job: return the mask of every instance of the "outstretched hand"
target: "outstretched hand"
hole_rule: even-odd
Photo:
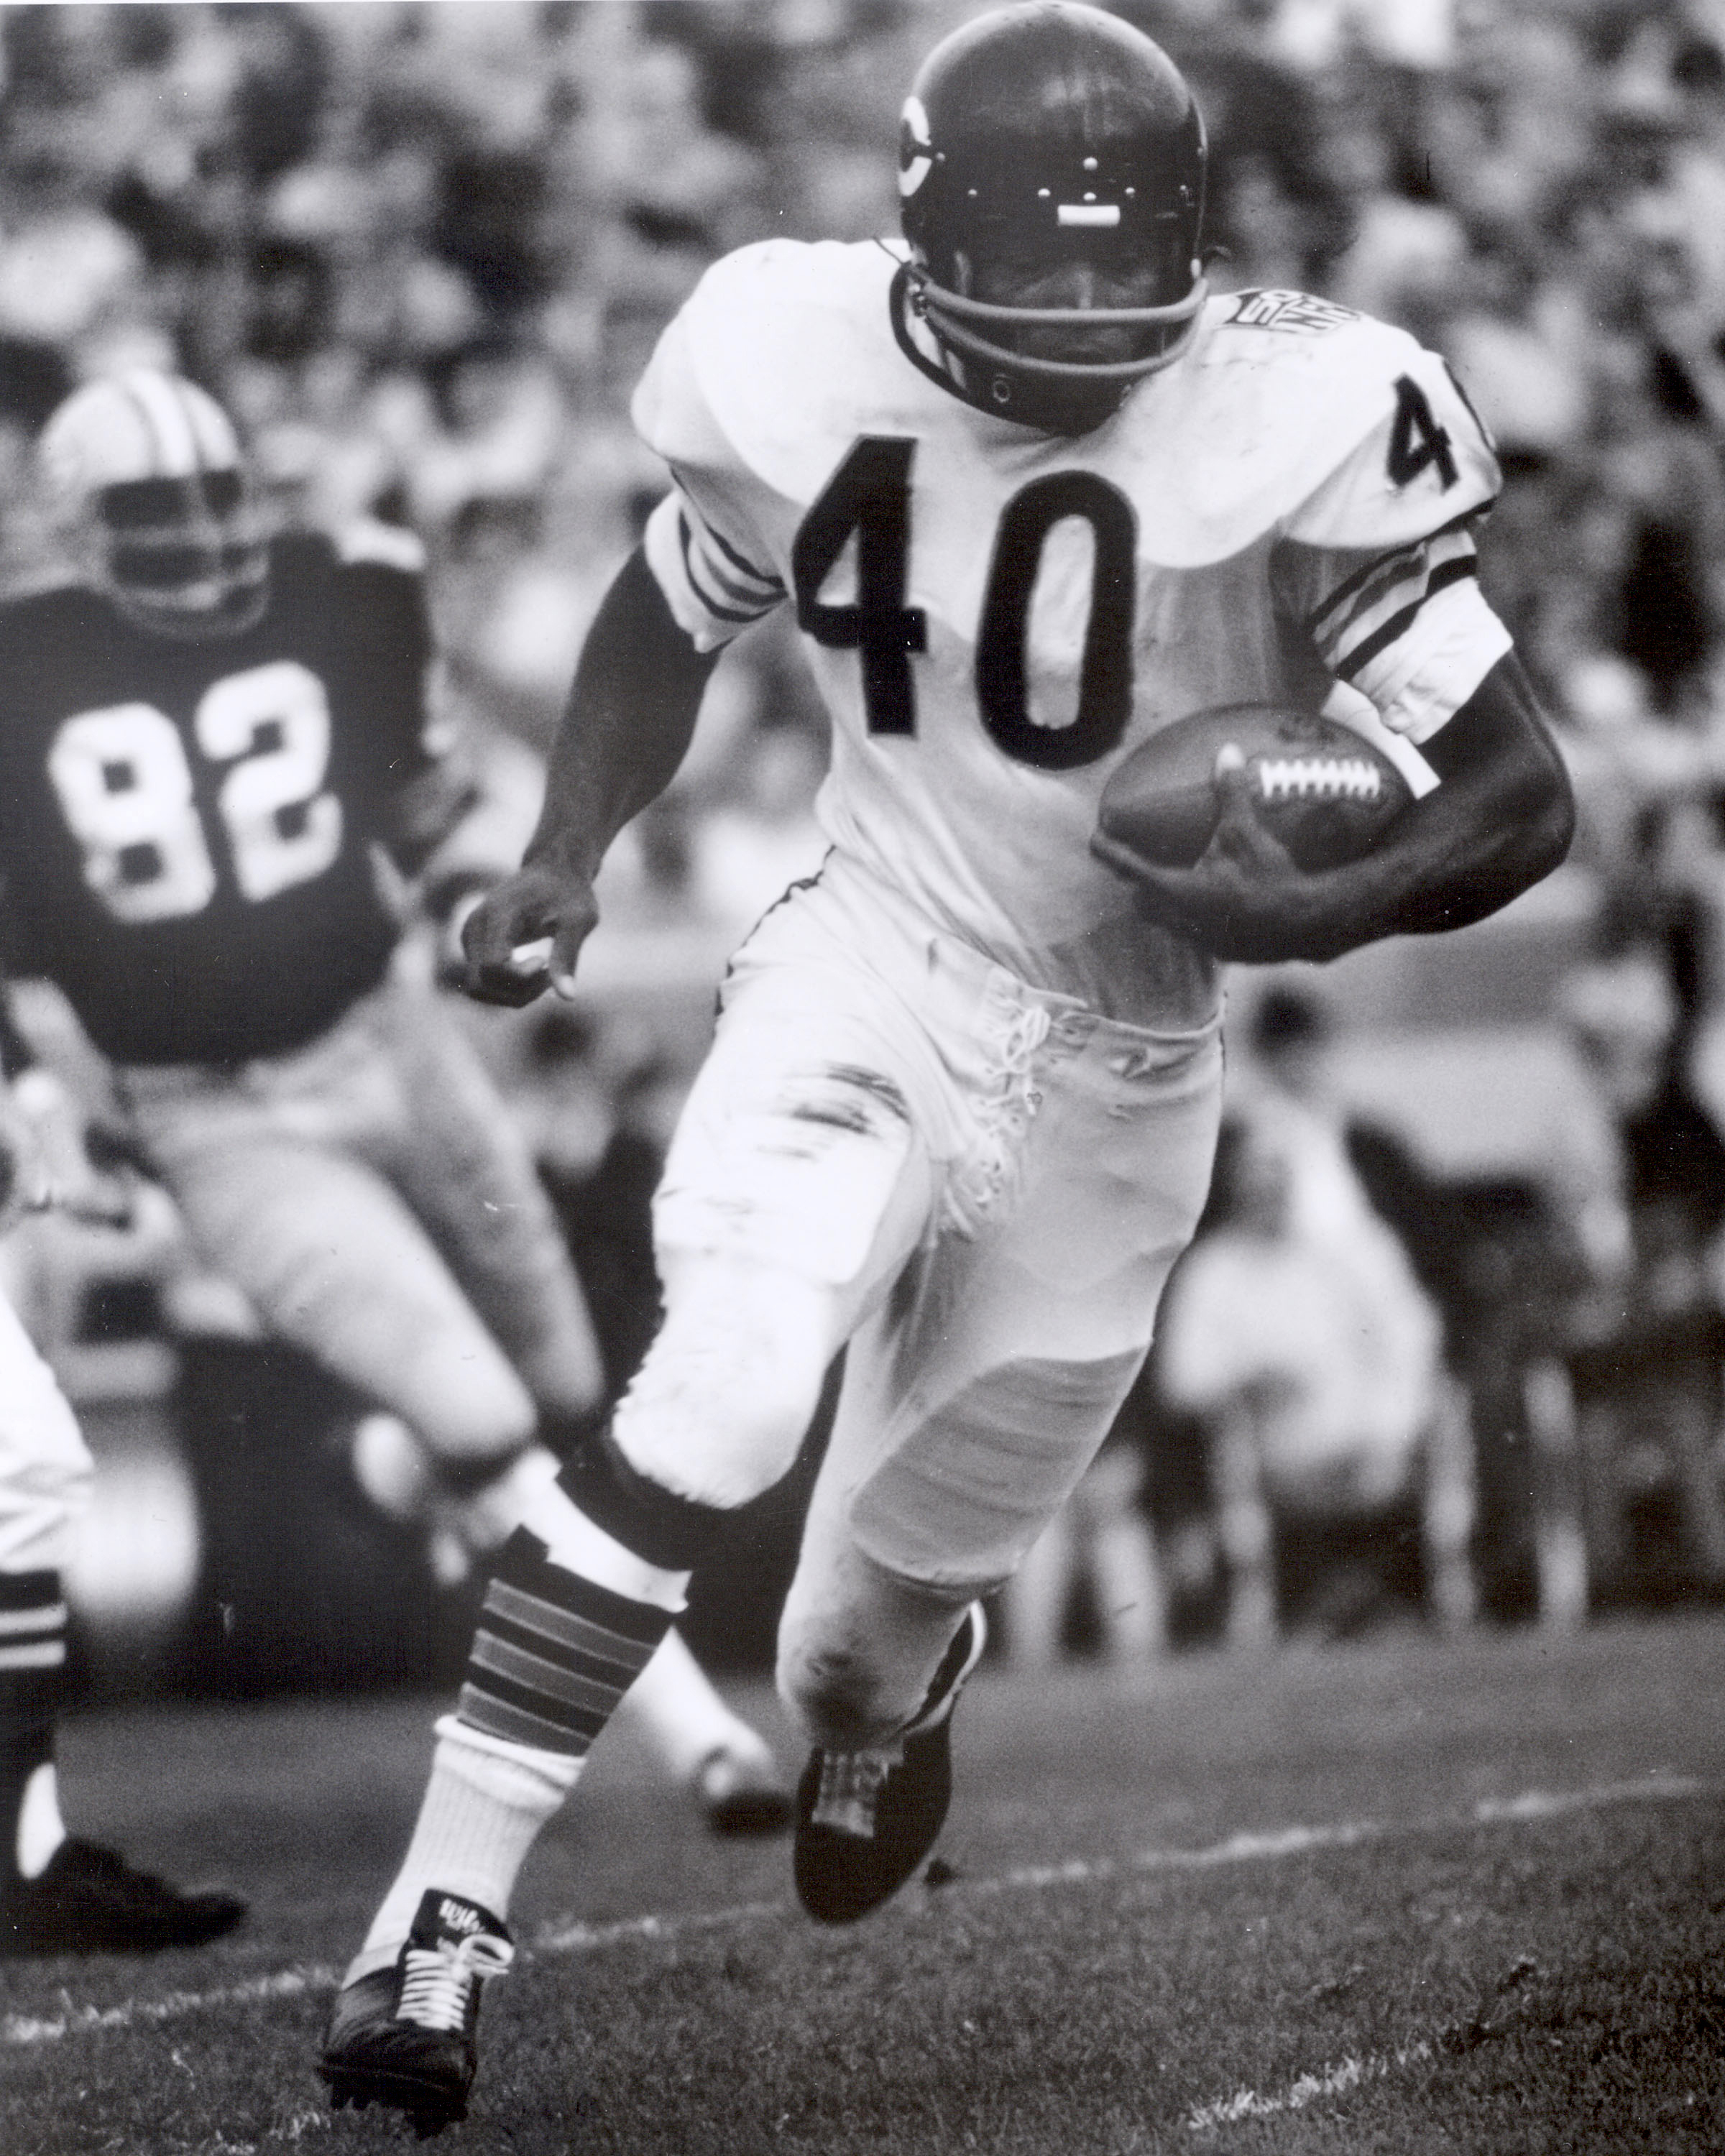
[[[518,1009],[534,1000],[548,985],[566,999],[574,995],[577,955],[598,920],[598,906],[588,878],[545,862],[531,862],[494,887],[469,915],[461,934],[467,968],[463,985],[466,993],[479,1001]]]
[[[1231,743],[1218,752],[1212,783],[1218,801],[1218,819],[1204,851],[1196,862],[1183,869],[1157,865],[1099,831],[1090,842],[1096,856],[1134,884],[1142,910],[1159,922],[1224,961],[1262,963],[1329,954],[1318,947],[1323,924],[1314,916],[1317,880],[1303,871],[1257,815],[1243,752]]]

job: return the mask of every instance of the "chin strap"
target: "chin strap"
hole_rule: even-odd
[[[895,337],[903,355],[926,377],[958,400],[973,404],[976,400],[967,395],[963,384],[940,362],[939,357],[924,350],[914,333],[912,321],[927,320],[916,305],[911,289],[912,265],[906,262],[899,267],[889,291],[889,314]]]

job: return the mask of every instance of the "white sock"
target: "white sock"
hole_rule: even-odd
[[[773,1755],[762,1738],[728,1706],[703,1671],[675,1628],[668,1633],[625,1697],[619,1713],[634,1720],[673,1777],[685,1781],[692,1779],[706,1760],[721,1753],[767,1771],[773,1768]]]
[[[67,1835],[59,1805],[56,1767],[50,1760],[35,1768],[26,1783],[17,1824],[15,1857],[18,1874],[26,1880],[39,1877]]]
[[[344,1981],[349,1983],[393,1961],[412,1925],[424,1892],[434,1887],[461,1896],[504,1919],[518,1872],[542,1827],[561,1808],[584,1762],[563,1754],[535,1750],[467,1729],[452,1716],[440,1719],[432,1771],[407,1855]]]

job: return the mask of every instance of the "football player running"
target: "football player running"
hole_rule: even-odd
[[[1091,8],[1042,0],[981,15],[936,47],[905,103],[899,158],[905,245],[763,243],[720,260],[662,336],[633,408],[673,484],[603,601],[583,651],[527,860],[467,924],[471,992],[506,1004],[571,984],[608,844],[678,767],[714,654],[752,620],[791,604],[834,723],[824,870],[768,912],[727,970],[717,1035],[677,1129],[655,1207],[665,1317],[604,1439],[537,1493],[499,1565],[408,1854],[340,1994],[321,2065],[336,2099],[392,2102],[430,2128],[465,2109],[482,1982],[509,1964],[508,1898],[522,1856],[682,1599],[719,1522],[787,1471],[831,1357],[848,1347],[845,1385],[781,1623],[777,1680],[813,1746],[798,1792],[795,1883],[815,1918],[855,1920],[895,1892],[931,1846],[948,1804],[951,1710],[983,1647],[982,1599],[1008,1578],[1085,1471],[1145,1355],[1160,1291],[1204,1204],[1220,1106],[1220,961],[1331,957],[1378,936],[1450,927],[1502,906],[1563,856],[1574,814],[1563,767],[1476,577],[1472,529],[1498,482],[1490,442],[1442,363],[1401,332],[1296,293],[1208,294],[1200,261],[1204,130],[1183,77],[1141,33]],[[1128,876],[1091,850],[1101,789],[1134,745],[1189,712],[1241,701],[1320,705],[1338,691],[1420,750],[1437,781],[1361,862],[1301,875],[1225,770],[1217,833],[1195,867]]]
[[[82,575],[0,608],[0,860],[12,964],[56,983],[113,1072],[115,1092],[206,1263],[241,1288],[268,1330],[296,1344],[385,1413],[367,1421],[398,1435],[393,1484],[424,1505],[426,1527],[488,1558],[519,1517],[526,1491],[590,1432],[604,1382],[589,1315],[522,1136],[403,933],[405,878],[457,882],[464,814],[474,798],[427,699],[433,656],[417,541],[375,524],[343,537],[266,532],[234,428],[217,403],[190,381],[143,369],[83,386],[49,420],[38,447],[44,485]],[[770,1752],[670,1638],[639,1701],[649,1736],[722,1830],[769,1826],[789,1813]],[[23,1451],[3,1472],[28,1479]]]

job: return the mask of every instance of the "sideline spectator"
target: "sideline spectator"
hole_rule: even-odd
[[[1725,1494],[1719,1435],[1725,1404],[1725,1138],[1697,1095],[1688,1069],[1689,1037],[1663,951],[1644,936],[1580,968],[1565,986],[1562,1016],[1593,1081],[1616,1149],[1617,1263],[1599,1265],[1573,1317],[1570,1352],[1592,1600],[1663,1599],[1686,1587],[1712,1594],[1725,1591]]]
[[[1076,1592],[1084,1592],[1102,1661],[1119,1670],[1145,1665],[1162,1655],[1168,1643],[1165,1588],[1153,1527],[1145,1510],[1146,1463],[1133,1424],[1134,1399],[1129,1399],[1110,1436],[1060,1513],[1057,1515],[1003,1594],[1007,1656],[1014,1669],[1030,1673],[1056,1666],[1065,1650]]]
[[[1230,1110],[1205,1225],[1171,1281],[1155,1367],[1165,1404],[1202,1419],[1208,1442],[1221,1551],[1229,1574],[1228,1637],[1236,1644],[1261,1644],[1284,1630],[1343,1635],[1383,1614],[1394,1602],[1430,1604],[1445,1622],[1465,1621],[1473,1612],[1466,1553],[1472,1522],[1471,1488],[1455,1396],[1443,1372],[1441,1320],[1395,1233],[1376,1209],[1350,1158],[1348,1128],[1312,1079],[1327,1033],[1320,1008],[1291,989],[1266,993],[1250,1034],[1257,1060]]]

